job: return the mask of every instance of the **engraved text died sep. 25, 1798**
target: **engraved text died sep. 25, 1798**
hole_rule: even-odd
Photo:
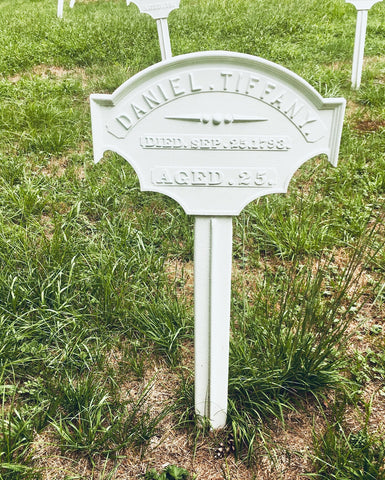
[[[140,144],[143,149],[158,149],[181,150],[212,150],[263,151],[288,151],[291,147],[291,139],[287,136],[207,136],[185,135],[145,135],[140,138]]]

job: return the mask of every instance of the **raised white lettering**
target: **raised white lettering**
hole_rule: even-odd
[[[137,105],[133,103],[132,102],[131,106],[137,118],[138,119],[142,118],[147,112]]]
[[[224,79],[223,90],[226,91],[228,90],[228,79],[233,76],[231,72],[221,72],[221,75]]]
[[[201,91],[202,89],[202,87],[195,84],[194,79],[192,74],[189,74],[190,86],[191,92]]]
[[[154,93],[150,90],[147,93],[142,95],[143,98],[150,108],[152,108],[160,104],[161,102],[160,100],[155,97]]]
[[[245,93],[248,94],[250,93],[250,90],[254,89],[257,83],[259,83],[260,79],[256,77],[253,76],[249,78],[249,80],[248,85]]]
[[[180,77],[176,77],[169,80],[172,90],[175,96],[178,96],[183,94],[186,93],[182,88],[180,85],[180,81],[181,81]]]

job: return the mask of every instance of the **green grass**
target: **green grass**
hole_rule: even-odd
[[[185,469],[178,467],[174,465],[169,465],[163,469],[163,473],[158,473],[155,469],[151,469],[147,471],[144,477],[145,480],[187,480],[191,479],[194,480],[197,476],[191,476],[189,472]]]
[[[364,419],[363,425],[357,431],[350,431],[344,416],[343,410],[340,405],[335,410],[332,422],[327,422],[326,429],[322,438],[315,437],[315,454],[314,461],[317,466],[318,473],[311,477],[316,479],[361,480],[381,480],[385,478],[384,459],[385,461],[385,440],[375,433],[371,432],[369,428],[369,422],[371,406],[369,403],[365,405],[367,415]]]
[[[108,152],[98,165],[93,165],[89,99],[91,93],[112,93],[124,80],[161,59],[155,21],[122,0],[77,1],[72,11],[66,1],[63,20],[56,17],[56,0],[1,0],[0,11],[0,480],[42,478],[35,452],[37,439],[47,436],[64,458],[87,459],[90,478],[114,478],[128,452],[147,464],[147,478],[190,478],[181,456],[174,470],[151,464],[151,449],[160,437],[164,421],[173,432],[182,430],[191,441],[191,451],[218,441],[194,416],[192,371],[193,307],[190,272],[193,258],[193,221],[172,199],[153,193],[141,192],[133,169],[117,155]],[[173,55],[206,50],[232,50],[260,56],[294,70],[325,96],[344,96],[348,101],[338,168],[332,168],[322,156],[304,164],[291,182],[287,195],[270,195],[250,204],[234,222],[234,264],[228,422],[220,441],[233,441],[235,457],[249,466],[249,478],[253,478],[262,452],[275,449],[267,440],[269,428],[277,421],[285,426],[290,412],[303,412],[310,403],[320,417],[329,418],[325,429],[315,429],[311,447],[314,460],[309,478],[362,479],[383,478],[383,442],[369,430],[368,412],[363,407],[366,389],[385,392],[384,319],[385,85],[385,10],[380,2],[369,13],[362,87],[356,92],[349,87],[356,9],[343,1],[181,0],[181,6],[168,16]],[[180,380],[175,392],[171,383],[168,402],[154,410],[152,394],[158,372]],[[356,405],[361,424],[351,431],[343,418],[321,410],[329,395],[336,395],[335,412]],[[67,478],[83,478],[76,466]],[[232,478],[224,465],[223,477]]]

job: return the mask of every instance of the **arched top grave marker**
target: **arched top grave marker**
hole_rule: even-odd
[[[160,19],[167,18],[172,10],[177,9],[180,3],[180,0],[131,0],[131,2],[137,5],[141,13],[145,13],[149,14],[152,18],[156,19]]]
[[[357,10],[367,10],[371,9],[373,5],[383,0],[346,0],[346,3],[350,3],[354,5],[355,6]]]
[[[228,216],[237,215],[251,201],[266,194],[286,192],[291,177],[304,162],[320,154],[326,154],[333,165],[337,162],[345,105],[345,99],[324,99],[303,79],[283,67],[258,57],[228,52],[199,52],[176,57],[148,68],[128,80],[111,95],[91,95],[91,108],[95,161],[100,160],[106,150],[114,151],[126,159],[137,172],[142,190],[159,192],[174,198],[188,214],[199,215]]]

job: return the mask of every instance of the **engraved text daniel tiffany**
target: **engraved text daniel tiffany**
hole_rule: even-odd
[[[140,93],[136,93],[124,110],[107,123],[107,130],[117,138],[125,138],[133,127],[142,119],[156,109],[184,96],[212,92],[222,92],[247,96],[263,102],[283,114],[298,130],[308,143],[314,143],[325,136],[325,128],[316,111],[303,101],[291,90],[264,75],[257,75],[244,71],[236,70],[232,71],[214,70],[210,72],[210,80],[204,84],[199,81],[199,70],[192,73],[182,72],[178,75],[163,78]],[[226,124],[226,119],[224,115],[222,124]],[[215,117],[211,120],[215,126]]]

